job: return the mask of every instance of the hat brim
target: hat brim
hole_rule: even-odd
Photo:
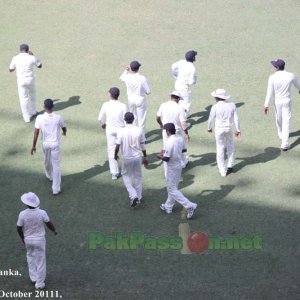
[[[24,204],[35,208],[39,206],[40,204],[39,198],[36,195],[36,203],[34,203],[29,199],[28,198],[26,194],[24,194],[21,196],[21,200]]]
[[[277,61],[271,61],[271,64],[276,68],[278,68]]]
[[[176,94],[172,93],[168,93],[168,95],[179,97],[179,101],[180,100],[184,99],[180,96]]]
[[[220,95],[214,92],[212,92],[211,95],[212,96],[216,98],[218,98],[226,100],[230,99],[231,96],[229,95]]]

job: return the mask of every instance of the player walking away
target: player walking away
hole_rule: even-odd
[[[44,223],[56,236],[57,233],[53,224],[45,211],[39,208],[40,202],[39,197],[34,193],[30,192],[22,195],[21,200],[28,208],[20,212],[17,223],[17,231],[22,241],[25,245],[27,252],[27,260],[30,278],[36,289],[45,289],[46,267],[46,249],[45,230]]]
[[[238,139],[241,135],[239,121],[235,104],[231,102],[227,102],[226,100],[230,99],[230,95],[223,89],[217,89],[210,94],[216,99],[217,103],[212,106],[209,117],[208,122],[208,132],[212,133],[212,127],[215,120],[215,135],[217,152],[216,157],[217,163],[219,170],[220,174],[224,177],[233,171],[234,159],[234,152],[233,129],[234,124],[236,129],[235,135]],[[225,149],[226,147],[228,161],[227,162],[227,171],[225,165]]]
[[[180,103],[184,108],[186,110],[187,116],[189,115],[191,106],[191,85],[197,84],[196,83],[197,78],[196,73],[196,69],[194,63],[196,60],[197,51],[191,50],[185,53],[185,60],[180,60],[171,65],[172,73],[176,80],[175,83],[175,90],[179,91],[183,99]]]
[[[290,149],[289,138],[290,127],[291,111],[291,88],[292,84],[298,89],[300,94],[300,86],[299,82],[294,74],[289,72],[285,71],[285,63],[282,59],[278,59],[275,61],[271,61],[271,64],[275,67],[276,71],[274,74],[270,75],[268,82],[267,94],[265,99],[264,110],[265,114],[267,114],[269,110],[268,106],[271,99],[275,98],[275,110],[276,124],[279,138],[281,139],[281,150],[286,151]]]
[[[146,168],[148,164],[147,156],[145,148],[145,139],[141,129],[134,125],[133,124],[134,120],[134,116],[131,112],[127,112],[124,118],[126,125],[118,131],[115,150],[115,160],[118,160],[118,154],[120,150],[122,157],[122,175],[125,186],[128,192],[131,203],[131,207],[135,207],[141,202],[142,196],[142,173],[141,166],[142,164],[141,153],[143,153],[143,163]],[[132,184],[134,180],[135,184]]]
[[[114,159],[116,139],[117,137],[117,131],[125,126],[124,117],[125,113],[127,112],[127,108],[125,104],[121,103],[118,99],[120,94],[120,90],[116,87],[112,87],[109,91],[110,96],[110,100],[104,103],[101,108],[99,115],[98,120],[102,128],[106,130],[107,144],[107,149],[110,172],[112,176],[112,180],[117,180],[119,176],[119,169],[118,162]]]
[[[186,115],[183,107],[179,103],[183,99],[178,91],[174,91],[168,95],[170,95],[170,100],[161,104],[157,113],[156,119],[162,130],[163,144],[163,152],[165,148],[168,138],[164,125],[168,123],[174,123],[177,133],[181,134],[184,138],[184,140],[189,141],[190,139],[188,132],[188,127],[186,121]],[[186,167],[188,163],[188,158],[186,153],[182,153],[182,159],[184,167]],[[164,161],[164,167],[166,164]],[[186,150],[186,145],[185,148]]]
[[[52,99],[46,99],[44,102],[44,107],[45,111],[43,115],[39,115],[36,120],[34,134],[33,143],[31,151],[32,156],[36,151],[36,145],[40,129],[42,132],[42,147],[44,155],[44,160],[45,172],[46,176],[52,183],[52,187],[53,195],[57,195],[61,193],[61,181],[60,156],[61,148],[60,150],[61,131],[62,129],[62,135],[66,136],[67,129],[64,120],[61,116],[57,114],[52,111],[54,106]]]
[[[135,125],[137,125],[142,131],[145,136],[145,133],[147,108],[146,94],[148,96],[151,92],[151,88],[148,81],[145,76],[144,76],[139,73],[139,69],[141,65],[138,61],[132,61],[129,67],[128,65],[120,78],[121,81],[125,83],[127,88],[128,104],[128,110],[134,114],[135,121]]]
[[[29,124],[30,118],[37,115],[37,111],[35,81],[35,77],[33,71],[34,66],[42,68],[41,62],[35,57],[31,51],[29,51],[29,46],[26,44],[22,44],[20,47],[20,53],[13,57],[9,67],[9,71],[12,72],[16,70],[19,99],[24,121]]]
[[[191,219],[198,204],[192,202],[188,199],[178,190],[178,186],[180,179],[182,171],[182,155],[181,155],[184,150],[185,146],[184,140],[180,134],[176,134],[176,126],[172,123],[167,123],[163,126],[169,138],[166,143],[165,151],[163,155],[160,155],[157,157],[167,163],[166,173],[166,177],[168,197],[165,203],[161,204],[160,208],[167,213],[171,213],[174,205],[176,201],[186,208],[188,213],[186,218]]]

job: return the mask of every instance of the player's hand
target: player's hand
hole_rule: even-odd
[[[145,168],[148,166],[148,161],[146,157],[144,157],[143,160],[143,164]]]
[[[164,129],[164,127],[162,123],[160,126],[161,129]]]
[[[33,52],[29,50],[28,53],[29,55],[33,55]]]
[[[62,132],[62,136],[66,136],[66,132]]]
[[[114,157],[115,160],[118,160],[119,158],[118,154],[117,156],[116,154]]]
[[[267,116],[267,114],[269,110],[269,108],[268,107],[264,107],[264,112]]]
[[[34,147],[32,147],[31,152],[30,152],[32,156],[35,152],[36,154],[36,148]]]
[[[213,131],[214,130],[211,129],[207,130],[209,133],[212,133]]]
[[[106,124],[103,124],[101,125],[102,129],[106,129]]]
[[[236,138],[241,138],[241,132],[238,132],[238,130],[235,134]]]
[[[130,66],[128,64],[125,68],[125,70],[130,71]]]

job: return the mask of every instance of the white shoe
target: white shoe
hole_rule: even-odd
[[[113,174],[112,176],[112,180],[117,180],[118,178],[118,174]]]
[[[220,172],[220,173],[222,177],[226,177],[226,172]]]
[[[193,215],[195,210],[196,210],[197,206],[197,204],[194,204],[192,207],[187,209],[188,214],[187,215],[187,219],[191,219]]]
[[[281,150],[283,151],[287,151],[292,148],[291,147],[290,145],[289,145],[285,147],[282,147]]]
[[[160,207],[160,209],[164,211],[168,214],[172,213],[172,210],[168,210],[165,206],[165,204],[161,204]]]

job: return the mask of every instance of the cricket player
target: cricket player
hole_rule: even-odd
[[[157,157],[167,163],[167,172],[166,176],[168,197],[165,203],[161,204],[160,208],[167,213],[171,213],[176,200],[181,205],[187,209],[187,218],[191,219],[198,204],[192,202],[183,195],[178,189],[178,185],[181,177],[182,169],[182,157],[181,155],[184,150],[185,146],[184,140],[180,134],[176,134],[176,126],[172,123],[167,123],[163,126],[169,138],[166,143],[165,151],[163,155],[160,155]]]
[[[235,137],[240,138],[241,134],[238,116],[235,104],[231,102],[227,102],[228,99],[230,99],[230,95],[223,89],[217,89],[210,94],[215,98],[217,103],[212,106],[209,117],[208,122],[208,132],[212,133],[212,126],[215,121],[215,135],[217,152],[216,157],[218,168],[220,173],[222,177],[224,177],[233,171],[234,159],[234,152],[233,129],[233,124],[236,128]],[[225,149],[226,147],[228,160],[227,163],[227,170],[225,164]]]
[[[56,230],[45,210],[39,209],[40,201],[38,197],[35,193],[29,192],[21,195],[21,200],[28,208],[20,212],[17,223],[17,231],[22,241],[25,245],[27,252],[27,260],[29,272],[29,276],[36,289],[45,289],[46,267],[46,249],[45,230],[44,223],[56,236],[57,234]]]
[[[120,90],[116,87],[112,87],[109,91],[110,96],[110,100],[103,104],[99,113],[98,120],[102,128],[106,130],[107,144],[107,149],[110,172],[112,176],[112,180],[117,180],[119,176],[119,169],[118,162],[114,159],[116,139],[117,137],[117,131],[125,126],[124,116],[127,111],[126,105],[118,100],[120,94]]]
[[[268,84],[267,92],[264,105],[264,111],[266,115],[269,110],[269,103],[271,99],[275,99],[275,111],[276,123],[279,139],[281,139],[281,148],[284,152],[290,149],[289,138],[290,127],[291,111],[292,104],[291,99],[291,86],[294,85],[298,89],[300,94],[300,86],[299,82],[294,74],[289,72],[285,71],[285,63],[282,59],[278,59],[275,61],[271,61],[271,64],[276,68],[276,72],[269,77]]]
[[[124,118],[126,125],[118,131],[115,150],[115,160],[118,160],[118,154],[120,150],[122,157],[122,175],[124,184],[128,192],[131,203],[131,207],[137,206],[140,202],[142,198],[142,172],[141,168],[142,162],[145,168],[148,164],[147,156],[145,146],[145,140],[144,135],[139,127],[133,125],[134,120],[134,116],[132,112],[127,112]],[[141,153],[143,153],[143,162],[141,157]],[[135,184],[132,184],[134,180]]]
[[[142,131],[145,136],[146,119],[147,111],[147,106],[146,95],[149,95],[151,92],[151,88],[149,83],[145,76],[144,76],[139,73],[139,69],[141,65],[138,61],[132,61],[129,66],[128,65],[120,78],[121,81],[125,83],[127,88],[128,104],[128,111],[134,113],[135,123]]]
[[[37,115],[37,105],[35,83],[35,78],[33,70],[34,66],[38,68],[42,68],[41,62],[35,57],[31,51],[29,51],[29,46],[26,44],[22,44],[20,47],[20,53],[13,57],[9,67],[9,71],[12,72],[16,70],[19,99],[24,121],[29,124],[30,118]]]
[[[50,99],[46,99],[44,102],[44,107],[45,111],[43,115],[39,115],[36,119],[35,126],[32,149],[31,150],[31,156],[36,152],[36,145],[40,129],[42,132],[42,147],[44,155],[44,160],[45,172],[46,176],[52,183],[52,191],[54,196],[55,196],[61,193],[61,183],[60,154],[61,150],[60,148],[61,134],[61,130],[63,136],[66,136],[67,129],[63,118],[59,115],[53,112],[54,102]]]
[[[191,107],[191,96],[190,98],[191,90],[191,85],[195,85],[197,80],[196,69],[194,63],[196,60],[197,51],[191,50],[185,53],[185,60],[180,60],[171,65],[172,73],[176,80],[175,83],[175,90],[179,91],[183,99],[180,103],[186,111],[188,117]]]
[[[173,123],[175,126],[177,132],[183,136],[185,140],[189,141],[190,139],[188,132],[188,126],[186,120],[186,115],[183,107],[179,103],[183,99],[178,91],[174,91],[168,95],[170,95],[170,100],[161,104],[157,113],[156,119],[162,130],[163,144],[163,150],[165,149],[168,138],[168,136],[165,129],[164,130],[164,125],[168,123]],[[182,153],[182,158],[185,168],[188,163],[188,159],[186,153]]]

